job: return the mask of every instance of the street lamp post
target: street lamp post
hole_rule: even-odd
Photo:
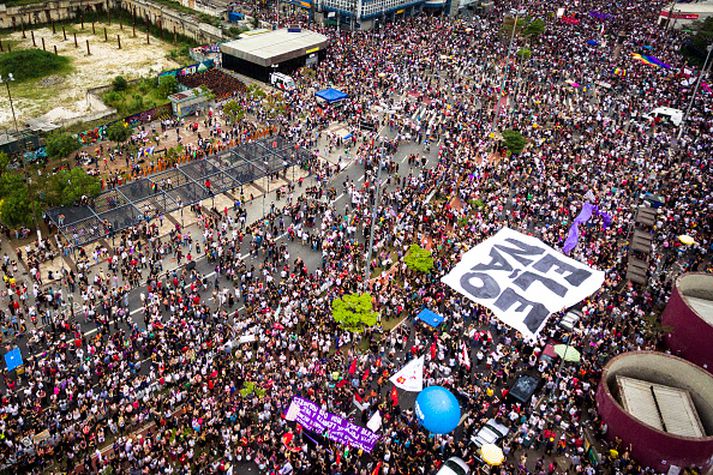
[[[687,108],[681,123],[677,137],[677,140],[680,140],[684,132],[689,116],[691,110],[701,83],[703,75],[707,68],[713,48],[713,43],[707,46],[707,54],[705,59],[704,64],[699,73],[697,80]]]
[[[3,78],[0,74],[0,83],[5,83],[10,104],[14,125],[16,133],[19,135],[19,128],[17,122],[12,98],[9,83],[15,80],[12,73],[8,73],[7,78]]]
[[[509,72],[511,55],[519,16],[526,14],[526,10],[520,10],[514,9],[509,12],[514,16],[514,21],[507,52],[505,69],[504,71],[500,89],[498,93],[495,111],[495,116],[493,120],[492,130],[493,134],[496,131],[500,113],[500,106],[502,94],[506,87],[508,72]]]
[[[376,182],[374,201],[372,208],[370,228],[370,234],[369,243],[367,251],[365,271],[365,276],[364,285],[366,290],[370,276],[370,267],[373,248],[375,226],[379,199],[380,185],[380,179],[382,164],[382,156],[381,152],[377,160],[377,172],[375,180]]]
[[[262,207],[262,215],[263,221],[265,218],[265,203],[266,195],[269,194],[270,190],[270,182],[271,178],[270,175],[270,171],[268,167],[269,163],[266,159],[264,162],[263,162],[266,168],[267,173],[266,178],[267,186],[267,190],[264,194],[263,192]]]

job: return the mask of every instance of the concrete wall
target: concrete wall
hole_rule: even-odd
[[[75,17],[78,12],[83,11],[105,11],[111,8],[118,3],[116,0],[51,0],[41,3],[27,5],[7,7],[4,3],[0,3],[0,28],[20,28],[22,24],[29,25],[41,23],[50,23],[53,21],[62,20]]]
[[[23,24],[28,25],[40,23],[47,23],[62,19],[76,18],[81,11],[106,11],[112,8],[119,7],[131,13],[136,13],[137,18],[145,19],[171,34],[175,33],[194,39],[200,43],[211,43],[223,40],[221,29],[208,24],[201,23],[197,16],[181,13],[149,0],[50,0],[46,2],[16,7],[7,7],[0,2],[0,28],[19,28]]]
[[[687,304],[686,296],[705,298],[713,301],[713,274],[695,273],[688,273],[677,278],[670,298],[661,318],[664,325],[671,327],[671,332],[666,335],[666,344],[673,353],[699,365],[708,370],[713,369],[713,326]]]
[[[117,0],[120,4],[121,8],[131,13],[135,13],[137,18],[142,18],[161,28],[165,31],[171,34],[175,31],[178,34],[194,39],[200,43],[210,43],[220,41],[223,39],[222,35],[219,29],[211,25],[201,23],[195,16],[177,12],[162,5],[154,3],[149,0]]]
[[[694,365],[680,358],[656,352],[629,352],[621,355],[610,360],[603,372],[596,396],[599,414],[609,427],[607,435],[611,440],[620,436],[625,446],[631,444],[633,457],[640,463],[665,473],[672,464],[681,467],[696,465],[708,470],[713,464],[713,375]],[[626,411],[619,402],[619,396],[615,378],[617,374],[689,390],[707,436],[701,439],[676,436],[656,429],[635,418]]]

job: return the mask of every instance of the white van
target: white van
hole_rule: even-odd
[[[296,87],[294,80],[289,76],[279,72],[275,72],[270,74],[270,82],[272,86],[278,89],[286,91],[293,91]]]
[[[660,119],[671,123],[676,126],[680,126],[683,120],[683,116],[684,114],[682,110],[666,107],[658,107],[649,113],[644,115],[644,119],[645,118],[652,121],[656,119]]]

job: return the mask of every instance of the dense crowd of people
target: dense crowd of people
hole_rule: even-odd
[[[414,474],[428,472],[454,455],[465,459],[477,474],[485,470],[468,438],[492,417],[511,428],[502,444],[507,460],[489,473],[654,473],[631,458],[631,448],[605,438],[606,426],[599,420],[593,398],[604,363],[624,351],[657,348],[659,335],[646,323],[666,299],[674,272],[711,269],[711,99],[702,94],[695,103],[679,141],[672,126],[647,121],[641,116],[660,105],[683,108],[692,91],[667,70],[633,62],[628,55],[647,47],[668,64],[681,68],[680,34],[655,27],[661,3],[583,1],[567,9],[580,23],[557,21],[547,2],[527,2],[528,16],[547,19],[544,34],[515,42],[531,51],[530,59],[512,59],[500,29],[511,3],[497,4],[486,15],[454,19],[424,15],[399,21],[374,32],[323,30],[331,37],[328,55],[313,74],[297,75],[298,91],[285,96],[285,113],[269,114],[245,98],[249,112],[282,129],[286,137],[318,153],[342,153],[336,164],[315,157],[301,165],[313,175],[311,183],[291,182],[282,207],[271,203],[264,219],[248,222],[244,195],[229,209],[190,208],[198,231],[177,224],[167,236],[159,236],[163,216],[120,233],[112,248],[81,249],[77,269],[67,269],[54,281],[42,281],[39,259],[32,259],[33,273],[25,277],[10,256],[5,256],[2,325],[5,346],[24,338],[25,362],[20,371],[3,374],[0,413],[0,464],[17,471],[74,470],[90,473],[238,473],[243,463],[254,463],[262,473]],[[573,218],[588,198],[614,218],[608,229],[596,218],[580,228],[580,243],[571,256],[607,273],[602,289],[581,304],[582,317],[574,331],[563,331],[555,314],[536,342],[529,343],[491,314],[441,284],[440,277],[456,265],[462,253],[508,225],[560,249]],[[442,384],[457,394],[465,420],[452,434],[433,437],[418,425],[413,409],[399,400],[387,379],[410,359],[426,355],[425,385]],[[286,421],[283,416],[293,396],[303,396],[362,425],[378,407],[383,418],[382,436],[371,454],[349,449]],[[636,287],[624,279],[632,214],[647,192],[662,196],[647,287]],[[348,292],[370,291],[381,323],[357,336],[339,327],[331,316],[330,302]],[[520,155],[495,154],[491,133],[506,129],[520,130],[529,143]],[[515,377],[527,373],[541,377],[544,385],[528,404],[517,403],[507,396]],[[423,275],[407,269],[401,258],[413,242],[433,250],[434,271]],[[331,84],[350,95],[341,108],[314,108],[313,85]],[[545,344],[563,341],[583,351],[581,363],[561,365],[544,355]],[[438,330],[408,321],[387,332],[388,323],[412,316],[425,306],[446,317]],[[215,141],[229,140],[230,129],[220,111],[206,119]],[[325,128],[335,121],[349,124],[355,134],[349,143],[326,137]],[[362,183],[336,177],[349,160],[366,171]],[[166,267],[169,256],[179,265],[206,258],[214,269],[209,277],[192,266]],[[313,270],[282,239],[322,258]],[[585,455],[585,440],[595,440],[603,456],[598,468]],[[421,146],[404,169],[395,158],[404,144]],[[365,282],[366,249],[373,227],[374,245],[370,266],[377,277]],[[130,308],[131,287],[140,288],[140,308]],[[356,130],[362,121],[377,123],[374,133]],[[683,246],[677,236],[691,234],[697,244]],[[370,408],[354,411],[355,395]],[[589,11],[609,13],[603,25]],[[428,149],[437,154],[436,165],[427,163]],[[240,343],[244,335],[255,335],[256,342]],[[613,75],[614,68],[626,68],[626,75]],[[597,48],[585,41],[597,37]]]

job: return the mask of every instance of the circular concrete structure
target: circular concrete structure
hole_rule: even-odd
[[[713,370],[713,274],[699,273],[686,273],[677,278],[668,303],[661,317],[662,323],[671,328],[666,337],[666,344],[673,354],[680,356],[703,367],[708,370]]]
[[[697,466],[707,470],[713,463],[713,375],[697,366],[677,357],[655,352],[630,352],[618,356],[610,360],[604,369],[596,395],[599,414],[608,426],[607,437],[613,440],[615,436],[621,438],[624,446],[631,445],[633,458],[641,464],[665,473],[671,465],[682,467]],[[678,397],[684,394],[688,404],[672,404],[663,399],[654,403],[652,411],[642,411],[644,401],[622,394],[622,379],[636,382],[643,391],[638,394],[646,396],[649,389],[653,395],[655,386],[665,393],[668,387],[679,392]],[[684,405],[698,414],[698,429],[702,431],[702,437],[681,436],[654,426],[653,422],[666,419],[664,412],[669,415],[670,430],[676,430],[675,423],[681,422],[670,415],[680,413]],[[638,405],[638,416],[632,415],[633,408]],[[632,412],[625,408],[625,397]],[[642,421],[647,418],[651,423]]]

